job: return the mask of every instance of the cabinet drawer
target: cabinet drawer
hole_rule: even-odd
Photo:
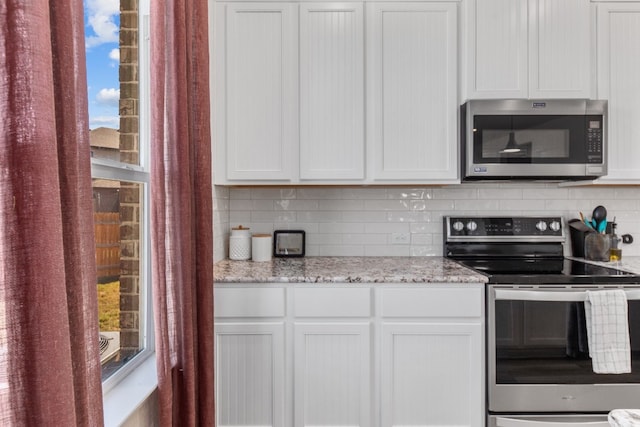
[[[325,288],[321,289],[315,288],[308,288],[304,289],[296,289],[294,299],[295,317],[369,317],[371,312],[370,293],[370,289],[338,288]]]
[[[381,315],[388,317],[479,317],[483,315],[483,290],[479,288],[431,289],[421,288],[423,289],[381,289]]]
[[[215,289],[214,308],[214,316],[218,318],[241,317],[283,317],[285,314],[285,292],[284,288],[242,288],[236,289],[225,288],[221,289]]]

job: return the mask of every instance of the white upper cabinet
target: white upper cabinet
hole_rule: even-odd
[[[457,156],[457,3],[419,2],[413,3],[397,2],[367,3],[367,68],[368,76],[367,123],[369,143],[369,163],[372,167],[374,181],[399,182],[453,182],[458,179]]]
[[[300,179],[308,180],[364,179],[364,46],[363,3],[300,3]]]
[[[467,99],[485,98],[590,98],[592,93],[591,53],[592,48],[590,2],[586,0],[468,0],[467,5],[467,42],[468,48]]]
[[[603,3],[597,5],[597,35],[598,69],[597,98],[608,99],[608,175],[597,181],[603,183],[637,183],[640,179],[640,79],[637,74],[640,69],[640,3]]]
[[[469,92],[468,98],[472,99],[483,98],[526,98],[528,94],[528,44],[527,40],[528,20],[527,0],[469,0],[467,4],[468,8],[468,20],[467,24],[469,52],[468,60]]]
[[[214,51],[213,60],[216,65],[213,97],[216,146],[216,179],[229,180],[250,180],[254,179],[291,180],[293,172],[294,149],[297,143],[297,56],[295,8],[291,3],[217,3],[214,27]]]
[[[276,2],[212,1],[211,34],[212,38],[212,113],[215,152],[214,183],[219,184],[260,185],[304,184],[459,183],[457,155],[458,2]]]

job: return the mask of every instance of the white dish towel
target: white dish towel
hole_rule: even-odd
[[[593,372],[603,374],[607,373],[611,374],[631,373],[631,364],[627,301],[624,289],[609,290],[587,291],[587,297],[585,303],[585,312],[589,350],[589,354],[592,359]]]

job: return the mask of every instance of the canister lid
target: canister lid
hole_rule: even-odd
[[[231,229],[231,236],[242,236],[249,237],[250,233],[250,228],[244,227],[240,225]]]

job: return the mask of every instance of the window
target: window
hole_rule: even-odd
[[[91,157],[93,184],[94,223],[96,239],[96,255],[101,357],[103,383],[107,386],[116,382],[153,350],[153,328],[150,299],[149,223],[149,193],[148,120],[148,43],[140,30],[148,21],[148,0],[84,0]]]

